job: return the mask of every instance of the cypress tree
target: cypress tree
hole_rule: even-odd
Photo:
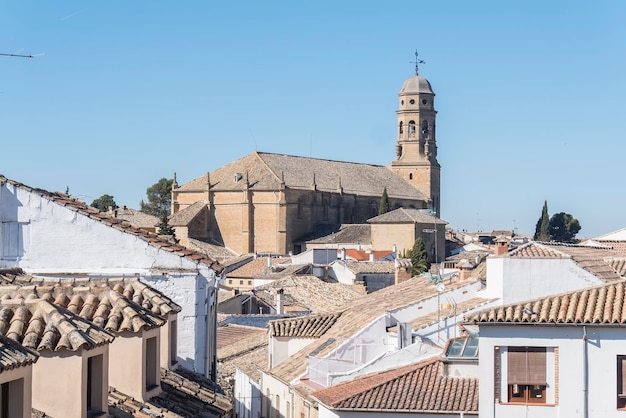
[[[390,205],[386,187],[385,187],[382,194],[380,202],[378,215],[381,215],[385,213],[390,211]]]
[[[534,240],[547,242],[551,240],[551,236],[550,219],[548,212],[547,201],[544,201],[543,209],[542,210],[542,214],[538,221],[536,226],[536,230],[534,236]]]

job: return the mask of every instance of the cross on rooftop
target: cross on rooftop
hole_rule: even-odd
[[[415,74],[418,75],[418,65],[421,64],[425,64],[425,61],[418,59],[418,53],[416,49],[415,54],[415,61],[410,61],[410,63],[414,63],[415,65]]]

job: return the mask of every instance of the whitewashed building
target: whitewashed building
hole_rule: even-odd
[[[510,417],[569,417],[622,417],[626,412],[626,282],[620,280],[609,284],[484,310],[466,317],[466,323],[479,326],[480,396],[480,418]]]
[[[30,274],[42,277],[70,278],[78,276],[101,277],[137,277],[165,294],[182,307],[177,324],[178,362],[184,367],[215,379],[215,359],[216,299],[217,285],[222,269],[220,265],[202,254],[188,249],[100,212],[64,194],[30,187],[0,175],[0,268],[19,267]]]

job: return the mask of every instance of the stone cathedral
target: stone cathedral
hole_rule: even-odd
[[[385,188],[392,208],[430,208],[440,217],[440,166],[437,160],[435,95],[428,80],[420,76],[416,65],[415,74],[404,82],[399,93],[399,106],[397,112],[397,141],[395,147],[396,159],[387,166],[328,160],[261,152],[255,152],[179,186],[175,177],[172,193],[172,216],[169,224],[175,228],[177,237],[184,246],[190,238],[224,246],[238,253],[262,253],[283,254],[300,252],[298,240],[320,228],[335,224],[362,223],[377,215],[381,197]]]

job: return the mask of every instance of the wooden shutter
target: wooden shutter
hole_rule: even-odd
[[[531,347],[525,348],[509,347],[507,366],[508,364],[507,384],[538,385],[546,385],[546,352],[545,348],[539,348]]]

